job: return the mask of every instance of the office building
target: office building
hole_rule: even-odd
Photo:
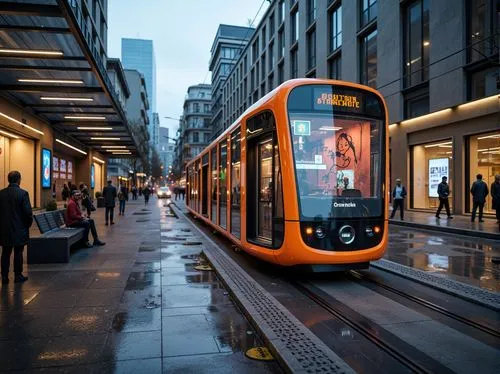
[[[185,167],[186,163],[201,152],[210,142],[212,135],[211,118],[212,86],[207,84],[197,84],[199,85],[189,86],[184,104],[183,115],[177,133],[177,141],[175,149],[175,158],[174,163],[176,172],[182,176],[185,172]]]
[[[169,133],[169,128],[159,126],[159,151],[161,162],[164,168],[164,176],[168,177],[169,171],[173,166],[174,152],[175,143],[170,140]]]
[[[472,206],[469,187],[478,172],[489,185],[500,171],[499,55],[497,6],[495,0],[442,0],[438,1],[416,0],[411,1],[385,0],[344,1],[334,0],[281,0],[272,2],[222,87],[222,121],[227,128],[245,109],[286,80],[301,77],[322,77],[361,83],[378,89],[384,96],[388,105],[390,130],[390,181],[399,176],[408,189],[407,208],[433,212],[439,203],[436,191],[436,166],[448,176],[451,188],[450,200],[454,214],[468,214]],[[491,199],[487,199],[485,211],[492,214]]]
[[[121,46],[122,48],[122,62],[125,68],[137,70],[143,74],[146,84],[146,88],[149,100],[150,106],[147,113],[149,118],[149,122],[153,124],[153,113],[156,112],[156,67],[154,49],[152,40],[122,38]],[[151,143],[154,139],[154,126],[149,126],[150,137]]]
[[[212,136],[214,138],[220,134],[224,129],[223,112],[222,86],[223,87],[227,77],[238,59],[243,49],[246,45],[254,32],[254,28],[226,25],[220,25],[216,34],[211,50],[211,57],[209,65],[209,69],[212,73],[212,115],[211,126],[213,131]]]

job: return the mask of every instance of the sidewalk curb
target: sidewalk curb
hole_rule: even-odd
[[[487,232],[467,229],[463,229],[454,227],[431,225],[418,223],[405,221],[393,220],[389,219],[388,222],[393,225],[400,226],[416,228],[432,231],[436,231],[453,234],[462,235],[470,237],[476,237],[495,240],[500,240],[500,233]]]

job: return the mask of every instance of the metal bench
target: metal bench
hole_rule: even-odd
[[[39,237],[30,238],[27,249],[27,264],[56,263],[65,263],[69,262],[71,246],[82,240],[84,228],[69,228],[65,227],[65,210],[58,210],[34,215],[34,219],[41,234]]]

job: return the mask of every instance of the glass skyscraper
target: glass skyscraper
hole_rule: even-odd
[[[156,68],[153,44],[153,40],[138,39],[122,38],[121,48],[122,52],[122,64],[127,69],[135,69],[143,74],[146,82],[146,86],[150,107],[148,111],[148,115],[150,123],[149,130],[151,142],[154,144],[155,134],[154,135],[153,116],[152,112],[156,112]]]

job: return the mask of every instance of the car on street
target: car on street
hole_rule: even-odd
[[[171,192],[169,188],[170,187],[160,187],[158,190],[157,194],[158,198],[171,198]]]

